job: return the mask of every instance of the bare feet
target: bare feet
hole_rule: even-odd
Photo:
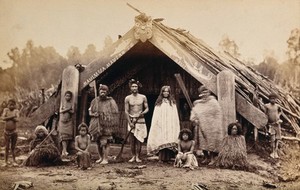
[[[13,161],[12,166],[17,167],[15,166],[19,166],[18,163],[14,162]]]
[[[134,155],[128,162],[132,163],[133,162],[135,161],[136,157]]]
[[[62,156],[68,156],[70,154],[66,151],[63,151],[62,154]]]
[[[274,154],[274,158],[279,158],[278,153],[276,151]]]
[[[135,159],[137,163],[141,163],[142,161],[139,157],[135,157],[137,158]]]
[[[97,164],[102,162],[102,160],[104,159],[100,158],[97,160],[96,161]]]
[[[213,158],[208,164],[208,166],[210,166],[214,165],[215,161]]]
[[[102,162],[99,163],[102,165],[108,164],[108,161],[104,159]]]
[[[209,159],[205,158],[201,163],[202,164],[208,164],[209,163]]]
[[[275,158],[275,153],[273,151],[270,155],[271,158]]]

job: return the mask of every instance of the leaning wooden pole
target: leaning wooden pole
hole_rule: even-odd
[[[193,105],[191,100],[188,94],[188,92],[185,86],[181,76],[179,73],[174,74],[175,77],[185,97],[190,108],[191,110],[193,107]]]

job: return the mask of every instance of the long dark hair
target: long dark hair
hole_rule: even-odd
[[[155,103],[155,105],[161,105],[162,103],[163,97],[164,99],[163,94],[164,90],[167,89],[169,90],[169,96],[167,98],[169,101],[171,107],[173,105],[171,104],[176,104],[175,100],[171,92],[171,90],[170,86],[163,86],[161,89],[160,93]]]
[[[228,125],[228,132],[227,130],[228,135],[231,135],[232,128],[235,126],[237,127],[237,135],[242,135],[242,127],[240,123],[236,122],[234,123],[232,123]]]
[[[183,128],[180,132],[178,138],[179,140],[183,140],[182,136],[184,135],[182,134],[187,134],[188,136],[188,140],[193,140],[193,134],[190,129],[186,128]]]

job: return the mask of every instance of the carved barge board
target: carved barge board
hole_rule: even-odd
[[[173,39],[167,34],[163,31],[153,26],[153,37],[149,41],[175,62],[189,73],[196,79],[203,84],[215,94],[217,94],[217,79],[216,75],[209,70],[198,60],[194,56],[189,53],[187,49],[180,47],[180,44]],[[267,119],[264,113],[255,107],[243,97],[235,91],[236,101],[236,108],[237,112],[245,118],[251,123],[255,126],[259,128],[267,124]]]
[[[66,91],[71,91],[73,95],[71,102],[72,102],[72,106],[74,113],[72,116],[73,124],[73,135],[76,135],[76,131],[77,127],[76,122],[77,109],[78,99],[78,93],[79,75],[79,71],[73,66],[68,66],[63,70],[62,77],[61,97],[60,102],[60,110],[62,109],[62,105],[64,105],[65,101],[64,96]]]
[[[94,80],[113,64],[129,50],[139,41],[135,39],[134,40],[134,36],[133,29],[130,29],[124,36],[118,40],[110,47],[102,53],[101,58],[93,62],[88,65],[87,66],[84,71],[80,73],[80,77],[79,88],[80,91],[84,88],[91,82]]]
[[[217,94],[217,79],[216,75],[206,68],[204,63],[195,58],[187,49],[181,46],[178,41],[174,40],[171,36],[167,34],[162,30],[156,27],[152,27],[153,35],[149,41],[166,55],[170,58],[181,67],[189,73],[197,80],[203,84],[215,94]],[[79,88],[79,92],[85,88],[88,84],[94,80],[100,75],[121,57],[139,41],[134,38],[134,33],[132,28],[121,38],[117,41],[108,49],[101,55],[101,59],[91,63],[86,67],[84,71],[80,73]],[[252,124],[257,127],[264,126],[267,122],[265,114],[256,108],[242,96],[235,91],[236,101],[236,108],[238,112]],[[50,114],[50,109],[47,115],[45,114],[46,119],[39,119],[44,121],[55,112],[53,110]],[[45,107],[46,109],[52,106],[51,102],[47,101]]]

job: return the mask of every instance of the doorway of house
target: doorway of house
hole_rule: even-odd
[[[146,143],[149,135],[151,124],[153,113],[155,105],[155,102],[158,96],[159,95],[155,95],[151,94],[150,95],[146,95],[148,102],[149,111],[146,115],[145,113],[145,123],[146,121],[147,130],[148,134],[146,139],[145,140]]]

